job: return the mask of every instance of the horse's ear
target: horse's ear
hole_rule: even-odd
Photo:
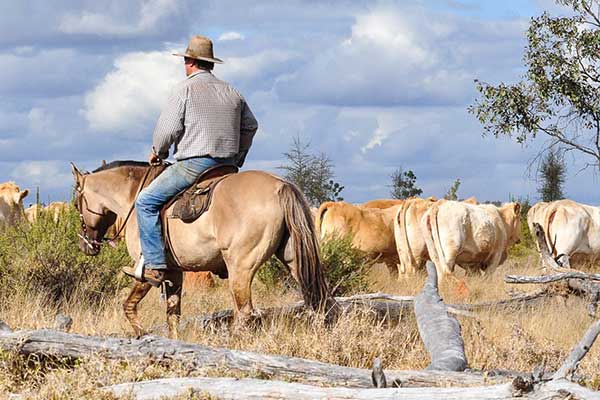
[[[102,167],[105,167],[107,164],[106,160],[102,160]]]
[[[80,182],[81,179],[83,174],[82,174],[72,161],[71,163],[70,163],[73,175],[76,181],[76,182]]]

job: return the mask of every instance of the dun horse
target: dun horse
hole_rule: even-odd
[[[251,283],[258,268],[274,254],[288,267],[301,288],[306,304],[315,309],[320,307],[329,296],[321,265],[317,241],[309,207],[301,194],[295,186],[265,172],[249,171],[228,176],[215,189],[210,208],[190,225],[174,219],[168,219],[172,250],[182,265],[174,265],[173,257],[169,257],[169,272],[167,278],[174,285],[166,286],[167,308],[167,320],[170,336],[176,338],[180,312],[183,271],[210,271],[229,280],[229,288],[233,297],[236,323],[244,322],[254,313],[251,297]],[[81,216],[82,230],[79,246],[88,255],[98,255],[106,231],[118,217],[125,219],[132,208],[143,178],[150,167],[146,163],[126,161],[104,165],[91,173],[82,173],[72,164],[77,194],[77,206]],[[123,307],[127,318],[138,336],[144,333],[137,311],[137,306],[151,288],[150,284],[136,281]],[[129,254],[136,262],[141,253],[135,212],[127,220],[125,240]],[[153,169],[150,175],[157,175]]]

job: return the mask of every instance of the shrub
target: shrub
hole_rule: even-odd
[[[349,235],[345,237],[331,237],[323,241],[320,248],[323,269],[330,288],[336,296],[359,292],[368,290],[367,270],[373,264],[363,252],[352,246],[352,239]],[[264,264],[258,272],[257,276],[259,280],[268,286],[273,286],[279,284],[287,286],[291,285],[292,279],[285,266],[276,258],[272,257],[268,262]]]
[[[105,245],[99,255],[94,257],[87,256],[78,248],[78,235],[80,228],[79,214],[71,207],[63,213],[57,222],[53,222],[52,215],[42,212],[35,223],[24,221],[12,227],[6,227],[0,230],[0,288],[6,300],[17,291],[37,291],[47,294],[49,300],[57,304],[75,295],[86,301],[96,302],[109,295],[116,292],[126,285],[128,281],[120,270],[131,261],[122,242],[115,249]]]

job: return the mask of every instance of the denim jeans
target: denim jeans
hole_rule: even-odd
[[[232,163],[233,158],[212,158],[207,156],[191,158],[175,162],[164,171],[144,189],[140,192],[136,200],[136,210],[140,240],[145,266],[150,269],[166,269],[166,258],[161,229],[160,212],[162,206],[178,193],[193,184],[199,175],[207,169],[216,165],[226,163]]]

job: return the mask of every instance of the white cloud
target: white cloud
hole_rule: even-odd
[[[493,47],[494,58],[502,60],[500,54],[506,51],[506,42],[514,37],[514,21],[503,24],[487,24],[455,16],[437,14],[418,6],[394,7],[380,5],[368,11],[356,15],[349,37],[328,47],[326,43],[307,63],[287,79],[278,81],[276,89],[282,99],[299,102],[347,106],[444,105],[464,104],[474,93],[472,81],[483,68],[501,70],[496,63],[493,67],[489,59],[483,59],[483,54],[490,51],[490,43],[500,38],[505,41]],[[477,47],[483,41],[485,46]]]
[[[286,63],[290,61],[295,57],[294,53],[288,51],[274,50],[266,50],[250,56],[242,57],[227,57],[224,64],[219,66],[215,73],[219,76],[228,81],[249,81],[260,77],[271,76],[275,75],[274,72],[282,72],[282,67],[286,67]]]
[[[44,108],[32,108],[28,114],[28,118],[29,126],[30,130],[35,133],[41,133],[48,132],[51,128],[53,121],[53,116],[47,112]]]
[[[96,12],[84,10],[79,14],[68,14],[63,17],[59,25],[59,30],[66,33],[125,36],[151,32],[160,20],[177,12],[178,6],[176,0],[149,0],[140,2],[133,17],[137,19],[134,23],[128,15],[117,15],[101,12]],[[118,8],[117,8],[123,14],[127,14]]]
[[[244,35],[238,32],[233,31],[229,31],[222,34],[218,37],[218,41],[226,41],[243,40],[245,39]]]
[[[32,189],[37,186],[43,186],[50,189],[65,188],[65,182],[72,182],[72,177],[70,171],[66,162],[62,161],[49,160],[47,161],[25,161],[17,164],[10,173],[10,178],[18,181],[21,186]]]
[[[147,129],[156,119],[173,86],[185,78],[184,67],[180,58],[171,56],[169,52],[156,52],[138,52],[125,54],[115,60],[115,70],[106,75],[101,83],[86,95],[84,114],[91,128],[99,131],[126,132],[131,137],[148,135]]]

